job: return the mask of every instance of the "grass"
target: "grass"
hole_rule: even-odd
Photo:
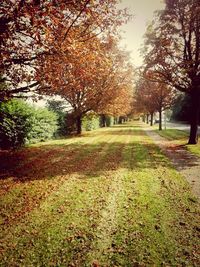
[[[98,130],[81,137],[70,138],[36,145],[13,152],[1,152],[0,159],[3,167],[2,171],[0,203],[1,209],[1,241],[0,249],[1,255],[0,266],[196,266],[200,266],[199,227],[199,205],[196,199],[191,193],[188,184],[170,164],[168,160],[144,133],[136,122],[134,125],[127,125]]]
[[[171,140],[175,142],[177,144],[187,144],[189,135],[189,133],[185,131],[174,129],[168,129],[166,130],[161,130],[163,131],[156,130],[157,133],[161,136],[169,140]],[[195,145],[186,145],[187,149],[192,153],[200,157],[200,143],[199,143]]]

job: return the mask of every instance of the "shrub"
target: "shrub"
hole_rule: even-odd
[[[87,131],[95,130],[95,129],[99,128],[100,122],[99,116],[97,114],[93,113],[90,113],[86,114],[83,118],[82,123],[83,129],[85,129]]]
[[[114,118],[112,116],[108,116],[107,114],[106,119],[106,126],[108,127],[113,126],[114,122]]]
[[[27,138],[27,142],[32,143],[34,143],[40,141],[45,141],[45,140],[53,138],[58,128],[58,123],[57,119],[58,119],[57,115],[52,111],[47,110],[49,109],[43,108],[38,108],[36,109],[35,109],[33,114],[32,117],[31,131],[28,133]]]
[[[56,114],[46,109],[39,108],[37,109],[31,106],[22,100],[13,99],[5,103],[0,103],[0,148],[4,149],[15,148],[22,146],[26,143],[31,143],[39,141],[43,141],[47,139],[52,138],[57,128],[57,118]]]
[[[52,111],[57,114],[58,120],[58,126],[56,134],[56,136],[66,136],[68,134],[67,125],[67,116],[66,111],[65,111],[67,106],[66,101],[62,100],[56,100],[54,99],[52,100],[53,99],[47,101],[47,103],[46,108],[47,106],[48,110]]]
[[[0,111],[1,109],[0,116],[0,147],[3,149],[8,149],[12,147],[15,148],[24,145],[28,134],[31,130],[32,124],[32,116],[34,112],[32,107],[31,107],[26,103],[24,101],[20,100],[13,99],[13,100],[3,103],[0,104]]]

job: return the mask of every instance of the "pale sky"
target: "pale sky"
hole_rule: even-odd
[[[163,0],[121,0],[120,8],[128,8],[129,12],[134,16],[132,20],[127,24],[122,27],[121,27],[123,31],[125,31],[122,35],[123,39],[121,43],[122,43],[123,46],[126,46],[126,50],[130,51],[131,53],[133,64],[136,66],[140,66],[142,63],[142,59],[139,54],[139,49],[140,49],[143,42],[143,36],[145,32],[147,24],[152,20],[154,11],[161,9],[164,7]]]

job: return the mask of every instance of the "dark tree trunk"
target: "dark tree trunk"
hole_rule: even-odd
[[[150,116],[150,125],[153,126],[153,113],[151,113]]]
[[[159,113],[159,129],[161,132],[162,128],[162,110],[160,108]]]
[[[198,140],[198,125],[199,121],[200,105],[200,89],[197,87],[191,91],[191,110],[190,127],[190,134],[188,144],[197,144]]]
[[[79,115],[76,117],[76,124],[77,134],[81,134],[82,130],[82,119],[81,121],[82,117],[83,116]]]
[[[123,123],[123,119],[120,115],[118,123],[121,124]]]
[[[146,122],[148,125],[149,121],[149,114],[146,114]]]
[[[102,127],[106,127],[106,118],[105,114],[102,114]]]

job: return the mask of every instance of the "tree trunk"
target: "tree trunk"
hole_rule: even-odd
[[[76,122],[77,134],[81,134],[82,130],[82,119],[81,121],[82,117],[83,116],[79,115],[76,117]]]
[[[190,134],[188,144],[197,144],[198,140],[198,125],[199,121],[200,107],[200,90],[197,86],[197,88],[194,88],[191,92],[191,110],[190,127]]]
[[[106,127],[106,118],[105,114],[102,114],[102,127]]]
[[[159,129],[161,132],[162,128],[162,110],[160,108],[159,113]]]
[[[146,123],[149,124],[149,114],[146,114]]]
[[[153,126],[153,113],[151,113],[150,116],[150,125]]]
[[[123,123],[123,119],[121,115],[119,118],[119,124],[122,124]]]

